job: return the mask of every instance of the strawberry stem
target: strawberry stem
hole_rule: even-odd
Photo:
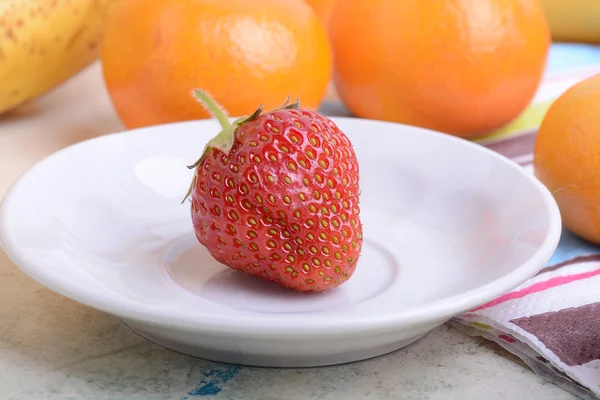
[[[222,128],[220,132],[208,142],[204,149],[200,158],[193,164],[188,166],[189,169],[194,169],[199,165],[209,149],[216,148],[226,153],[228,153],[233,145],[235,132],[239,126],[241,119],[236,120],[233,124],[229,122],[228,116],[224,108],[211,97],[208,93],[196,88],[193,93],[193,94],[202,106],[213,116],[217,119]]]
[[[200,158],[193,164],[188,166],[189,169],[194,169],[200,164],[209,150],[215,148],[227,154],[229,153],[234,143],[235,134],[240,125],[247,121],[248,117],[239,118],[232,123],[229,122],[228,116],[224,108],[218,103],[206,92],[196,88],[192,93],[202,106],[214,117],[215,117],[221,126],[221,131],[207,143]],[[182,202],[182,203],[190,196],[193,186],[193,181]],[[262,105],[259,109],[258,114],[262,111]],[[253,114],[254,119],[258,116]]]
[[[194,90],[194,94],[200,103],[217,119],[221,126],[223,130],[229,129],[231,128],[231,124],[228,119],[228,115],[222,106],[215,101],[209,94],[199,89]]]
[[[222,129],[215,137],[208,142],[200,159],[188,168],[194,168],[199,164],[206,153],[211,148],[216,148],[226,153],[228,153],[233,145],[235,132],[239,126],[241,119],[236,120],[233,124],[229,122],[228,116],[224,108],[213,99],[208,93],[198,89],[193,91],[196,98],[205,108],[209,112],[217,119]]]

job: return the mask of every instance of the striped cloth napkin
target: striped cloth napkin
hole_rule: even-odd
[[[496,343],[522,359],[534,372],[583,399],[594,399],[600,397],[600,247],[589,243],[564,230],[558,248],[546,267],[534,277],[508,293],[490,302],[453,319],[450,324],[466,334],[483,337]],[[509,126],[482,139],[478,142],[512,159],[532,173],[533,150],[537,129],[548,108],[557,97],[574,84],[588,77],[600,73],[600,46],[565,44],[554,44],[551,50],[547,72],[535,98],[522,115]]]

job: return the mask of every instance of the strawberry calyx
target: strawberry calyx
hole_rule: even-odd
[[[227,154],[233,146],[235,138],[235,134],[241,125],[256,119],[262,114],[263,108],[262,103],[257,110],[249,116],[243,116],[230,123],[226,110],[206,92],[200,89],[194,89],[193,94],[200,104],[204,106],[207,111],[214,117],[215,117],[221,126],[221,131],[207,143],[200,158],[194,163],[188,166],[189,169],[194,169],[200,164],[206,155],[211,149],[215,148]],[[290,97],[289,94],[285,102],[279,109],[296,109],[300,107],[299,98],[296,102],[289,104]],[[183,203],[189,196],[193,188],[193,180],[182,202]]]
[[[245,117],[239,118],[232,123],[229,121],[227,113],[223,107],[218,103],[207,93],[199,89],[194,90],[194,95],[197,99],[213,117],[215,117],[221,126],[221,131],[207,143],[200,158],[193,164],[187,167],[192,170],[199,165],[208,150],[212,148],[216,148],[224,152],[229,152],[229,151],[233,145],[235,132],[239,127],[243,123],[248,119]],[[262,109],[262,104],[258,111],[260,115]]]

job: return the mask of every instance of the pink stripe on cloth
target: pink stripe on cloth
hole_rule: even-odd
[[[544,291],[551,288],[580,280],[589,278],[600,275],[600,268],[593,271],[578,274],[555,277],[543,282],[536,283],[528,287],[514,292],[510,292],[494,300],[472,310],[472,312],[477,311],[494,306],[512,300],[521,298],[533,293]]]

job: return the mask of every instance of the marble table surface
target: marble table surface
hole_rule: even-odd
[[[323,399],[499,399],[562,400],[574,398],[570,394],[536,376],[517,359],[493,344],[466,336],[447,326],[438,328],[413,345],[388,355],[361,362],[332,367],[305,369],[264,369],[219,364],[182,355],[158,346],[140,337],[114,317],[66,299],[44,288],[26,276],[0,250],[0,400],[45,399],[226,399]],[[12,181],[34,163],[49,154],[73,143],[102,134],[122,130],[104,89],[97,63],[44,97],[0,118],[0,198],[5,193]]]

